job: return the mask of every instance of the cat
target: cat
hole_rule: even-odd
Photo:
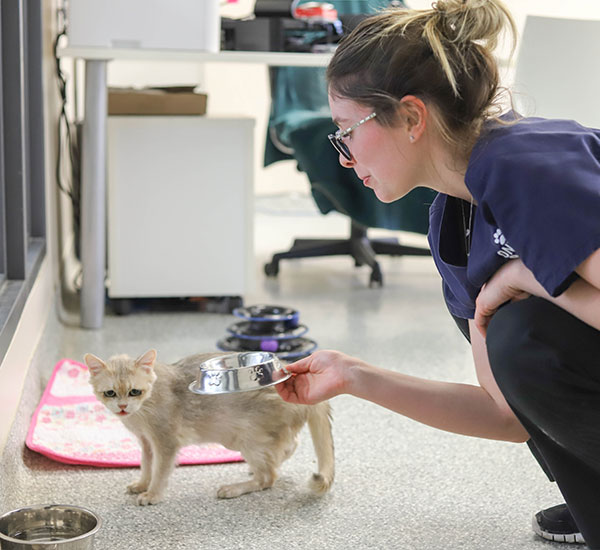
[[[128,486],[128,491],[137,495],[137,504],[142,505],[156,504],[163,498],[169,477],[175,465],[178,450],[185,445],[214,442],[241,453],[250,468],[252,476],[249,480],[220,487],[217,492],[218,498],[230,498],[271,487],[276,479],[278,467],[296,450],[298,432],[308,422],[318,464],[318,473],[313,474],[309,484],[313,492],[320,495],[328,491],[334,479],[334,452],[329,404],[325,402],[310,406],[286,403],[271,386],[254,391],[215,395],[201,395],[191,392],[187,386],[196,379],[198,366],[203,361],[223,354],[213,353],[188,356],[173,364],[165,364],[157,361],[157,353],[153,348],[135,359],[125,355],[114,356],[105,361],[89,353],[83,358],[90,371],[90,382],[97,397],[139,440],[142,450],[140,480]]]

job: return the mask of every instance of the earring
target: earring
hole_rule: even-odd
[[[415,138],[413,135],[409,135],[409,140],[412,144],[414,142]]]

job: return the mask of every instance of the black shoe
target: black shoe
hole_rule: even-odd
[[[535,514],[532,520],[532,530],[539,536],[545,539],[557,542],[576,543],[586,543],[576,524],[566,504],[561,504],[556,506],[543,510]]]

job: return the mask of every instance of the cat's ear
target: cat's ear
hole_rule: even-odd
[[[90,353],[88,353],[84,356],[84,360],[89,369],[91,375],[93,376],[100,373],[103,370],[107,368],[105,363],[102,360]]]
[[[149,373],[151,371],[157,356],[156,350],[150,349],[142,355],[136,359],[136,365],[140,367],[145,371]]]

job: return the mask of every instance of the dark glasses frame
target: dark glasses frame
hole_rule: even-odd
[[[334,149],[348,160],[352,162],[353,158],[349,148],[343,141],[344,138],[361,125],[377,116],[378,113],[374,112],[369,115],[345,130],[338,130],[333,134],[329,134],[328,138]]]

